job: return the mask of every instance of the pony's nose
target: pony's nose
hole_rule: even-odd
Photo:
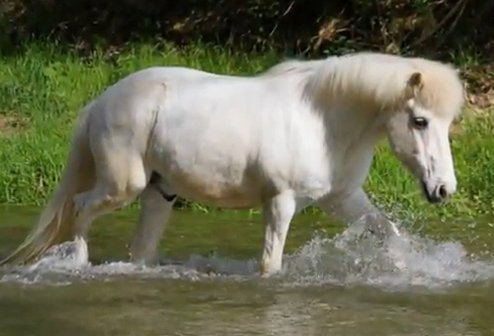
[[[438,193],[440,198],[444,199],[448,197],[448,193],[445,185],[443,184],[438,187]]]
[[[442,202],[448,199],[448,198],[451,194],[451,193],[448,189],[447,185],[445,184],[441,184],[437,186],[433,193],[434,194],[433,197],[436,202]]]
[[[422,182],[423,189],[427,199],[430,203],[439,203],[445,201],[451,194],[448,190],[447,186],[444,184],[440,184],[435,187],[430,189],[428,188],[426,183]]]

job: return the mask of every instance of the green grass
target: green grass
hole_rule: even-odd
[[[149,45],[131,46],[114,56],[97,52],[90,57],[82,58],[53,44],[29,43],[20,53],[0,58],[0,117],[16,123],[11,129],[0,134],[0,204],[25,204],[42,205],[53,189],[63,168],[74,121],[80,108],[109,85],[131,72],[153,65],[183,65],[221,73],[238,74],[251,74],[260,72],[281,59],[273,53],[258,55],[242,53],[238,54],[215,48],[200,46],[178,49],[165,45],[155,46]],[[442,218],[462,216],[471,217],[481,214],[492,215],[494,206],[494,118],[488,114],[483,117],[469,118],[463,122],[463,133],[455,138],[453,144],[459,184],[459,192],[448,205],[439,207],[427,204],[423,199],[415,182],[391,153],[386,145],[380,146],[366,188],[381,206],[393,212],[401,211],[418,216]],[[187,203],[194,210],[206,211],[211,210],[200,205]]]

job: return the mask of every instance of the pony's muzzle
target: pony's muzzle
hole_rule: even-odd
[[[445,202],[449,197],[451,193],[447,191],[449,190],[445,184],[440,183],[436,185],[432,188],[429,188],[426,182],[422,180],[422,188],[428,202],[434,204]]]

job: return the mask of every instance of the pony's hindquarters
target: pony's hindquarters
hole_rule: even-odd
[[[141,154],[131,146],[124,144],[130,139],[126,136],[126,132],[113,131],[106,133],[102,130],[91,137],[91,149],[94,161],[94,169],[96,177],[95,182],[91,189],[79,193],[74,196],[75,211],[77,215],[74,225],[74,235],[86,238],[90,225],[96,218],[126,205],[135,199],[145,188],[148,182],[148,177]]]
[[[60,181],[55,191],[40,215],[37,225],[20,246],[10,255],[1,261],[0,264],[11,262],[18,264],[29,262],[44,252],[53,245],[59,243],[73,234],[75,215],[73,200],[73,196],[77,193],[82,190],[88,189],[94,181],[94,163],[89,145],[88,136],[88,124],[87,120],[89,107],[81,112],[79,119],[79,123],[74,133],[67,164]]]

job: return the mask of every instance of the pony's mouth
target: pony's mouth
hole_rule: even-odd
[[[444,202],[448,199],[448,194],[446,190],[446,188],[443,184],[439,184],[435,186],[432,190],[429,189],[426,182],[425,181],[421,181],[421,186],[426,198],[429,203],[436,204]]]

